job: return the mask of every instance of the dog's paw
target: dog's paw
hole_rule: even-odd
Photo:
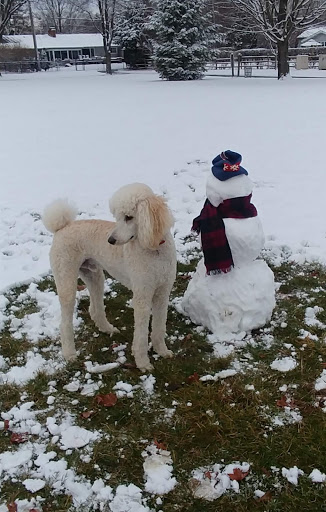
[[[118,333],[120,332],[119,329],[118,329],[111,324],[109,323],[108,323],[104,326],[99,327],[100,331],[104,333],[108,334],[112,336],[114,333]]]
[[[151,364],[149,360],[147,361],[143,361],[137,362],[136,360],[136,365],[139,370],[144,373],[150,371],[152,371],[154,368],[152,364]]]
[[[162,356],[160,357],[166,358],[170,358],[170,359],[174,357],[174,354],[172,350],[168,350],[168,349],[161,354],[158,354]]]
[[[117,328],[113,326],[111,327],[113,328],[111,332],[111,336],[115,333],[120,333],[120,330]]]
[[[68,362],[72,362],[76,360],[77,358],[77,352],[75,351],[73,352],[63,352],[64,359]]]
[[[174,356],[174,352],[173,354],[172,350],[167,349],[167,347],[163,348],[165,349],[157,350],[154,348],[155,351],[160,357],[165,358],[173,358]]]

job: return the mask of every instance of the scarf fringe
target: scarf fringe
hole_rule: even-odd
[[[234,267],[234,265],[230,265],[228,268],[221,270],[223,269],[217,269],[209,271],[208,270],[206,274],[207,276],[216,275],[225,274],[231,272]]]

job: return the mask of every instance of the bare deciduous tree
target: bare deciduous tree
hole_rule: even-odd
[[[6,32],[10,21],[15,14],[26,4],[26,0],[0,0],[0,43],[3,36]]]
[[[100,32],[102,36],[105,60],[106,72],[108,74],[112,74],[111,53],[111,48],[114,36],[116,12],[120,3],[125,0],[116,1],[118,0],[92,0],[88,9],[84,9],[97,32]]]
[[[46,30],[50,27],[54,27],[58,33],[71,33],[76,31],[80,31],[81,26],[85,17],[85,10],[89,4],[89,0],[37,0],[35,5],[37,18],[38,18],[43,30]]]
[[[111,46],[113,41],[114,33],[114,26],[116,10],[116,0],[97,0],[101,24],[101,32],[103,40],[103,45],[106,63],[106,74],[112,74],[111,53]]]
[[[289,41],[294,32],[305,29],[320,20],[326,12],[326,1],[322,0],[230,0],[233,4],[244,17],[247,27],[262,33],[270,40],[273,45],[277,47],[278,65],[278,78],[286,76],[289,72],[288,55]]]

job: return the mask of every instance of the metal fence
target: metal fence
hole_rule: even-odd
[[[47,71],[50,70],[58,70],[63,67],[75,66],[76,70],[82,70],[86,69],[86,66],[92,64],[105,64],[105,57],[98,57],[96,58],[83,59],[73,60],[69,59],[52,61],[44,60],[40,61],[41,70]],[[0,62],[0,73],[22,73],[37,72],[38,68],[37,63],[33,60],[25,60],[21,61],[12,61]],[[123,59],[120,57],[113,57],[111,60],[112,64],[117,63],[122,63]]]
[[[21,73],[38,72],[38,66],[35,61],[24,60],[26,61],[18,61],[0,62],[0,73]],[[41,69],[45,71],[51,70],[58,70],[60,67],[58,63],[54,63],[50,61],[40,61]]]
[[[249,66],[253,68],[262,69],[276,69],[276,63],[277,65],[276,57],[272,55],[266,56],[253,56],[239,55],[232,58],[232,56],[227,58],[220,58],[215,60],[210,64],[210,68],[218,70],[219,69],[232,69],[232,60],[234,61],[235,67],[239,67],[241,69],[245,68]]]
[[[222,70],[232,70],[233,66],[235,70],[234,72],[245,69],[249,67],[253,69],[277,69],[277,57],[274,55],[254,56],[243,54],[239,54],[237,55],[223,58],[219,58],[210,63],[208,67],[209,69]],[[319,55],[309,55],[309,68],[318,68],[319,64]],[[296,63],[296,56],[289,56],[289,67],[295,67]]]

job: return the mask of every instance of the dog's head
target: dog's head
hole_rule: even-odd
[[[155,195],[151,189],[146,185],[138,183],[134,183],[120,188],[112,197],[109,203],[110,209],[116,220],[116,226],[108,239],[109,243],[120,245],[127,243],[131,240],[138,239],[139,244],[144,248],[154,250],[158,248],[168,230],[174,225],[174,219],[163,197]]]

